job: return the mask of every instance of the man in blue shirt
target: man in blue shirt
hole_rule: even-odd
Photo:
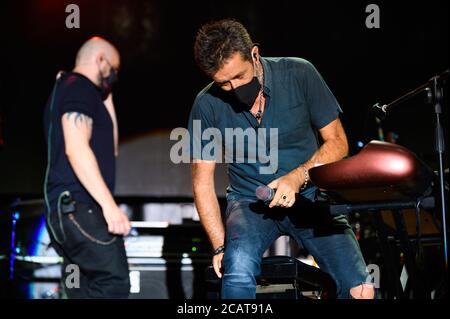
[[[244,26],[233,20],[221,20],[204,25],[198,32],[194,47],[195,58],[199,68],[214,81],[200,92],[194,101],[189,120],[189,128],[193,152],[192,172],[194,199],[203,225],[214,249],[213,264],[215,272],[222,278],[222,298],[256,298],[256,277],[260,272],[260,264],[264,251],[281,235],[288,234],[303,245],[314,256],[322,270],[328,272],[336,282],[338,298],[373,298],[374,288],[366,281],[369,277],[357,241],[344,215],[335,218],[314,212],[303,211],[300,206],[293,208],[297,193],[309,200],[313,201],[316,188],[309,181],[308,170],[316,165],[340,160],[348,154],[347,139],[339,118],[340,106],[320,75],[310,62],[299,58],[262,58]],[[228,166],[229,186],[227,190],[227,208],[223,222],[215,192],[214,181],[215,163],[222,160],[221,148],[212,148],[207,136],[224,137],[219,139]],[[275,190],[273,198],[267,206],[258,201],[255,193],[256,187],[265,185]],[[319,135],[323,142],[320,146]]]

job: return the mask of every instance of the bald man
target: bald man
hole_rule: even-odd
[[[116,48],[106,40],[95,36],[82,45],[77,54],[73,71],[59,75],[45,112],[44,120],[48,151],[48,163],[44,191],[47,207],[47,226],[53,245],[64,260],[62,272],[64,293],[69,298],[127,298],[129,293],[129,270],[122,236],[127,235],[130,230],[130,223],[126,215],[118,206],[113,197],[115,174],[115,157],[118,153],[118,131],[111,90],[120,66],[120,56]]]

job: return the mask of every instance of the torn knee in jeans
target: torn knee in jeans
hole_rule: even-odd
[[[360,285],[350,289],[350,294],[352,298],[357,299],[374,299],[375,294],[375,290],[373,285],[369,284],[364,284],[364,283]]]

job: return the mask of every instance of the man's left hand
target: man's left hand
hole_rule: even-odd
[[[270,202],[269,207],[271,208],[275,206],[278,206],[287,208],[292,207],[295,202],[296,198],[296,193],[298,193],[299,189],[302,184],[299,174],[294,170],[283,176],[274,180],[266,186],[276,190],[273,200]]]

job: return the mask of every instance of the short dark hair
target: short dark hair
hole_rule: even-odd
[[[251,61],[251,50],[254,45],[248,32],[242,24],[232,19],[223,19],[225,20],[214,21],[203,25],[198,32],[195,40],[194,49],[194,57],[199,68],[209,76],[213,75],[223,66],[224,62],[238,51],[245,60]]]

